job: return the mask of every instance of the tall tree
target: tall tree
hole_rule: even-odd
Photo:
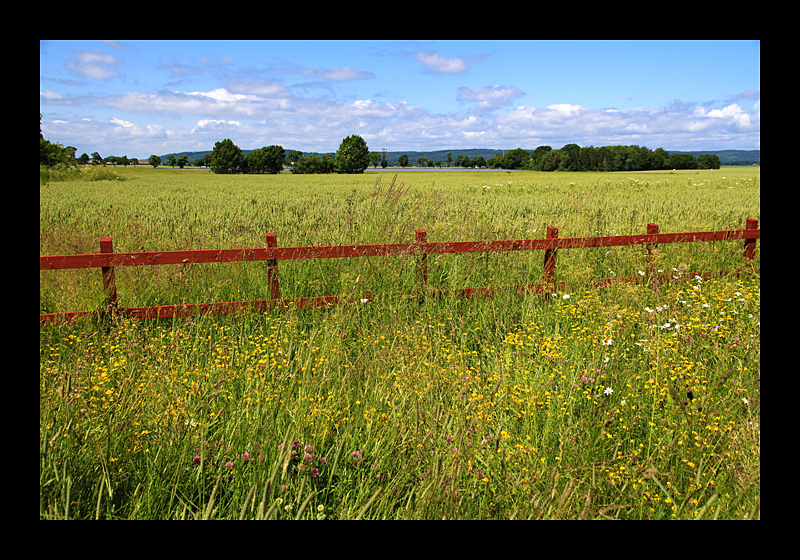
[[[529,163],[530,168],[534,170],[541,170],[541,160],[543,156],[547,153],[552,151],[552,147],[545,145],[536,148],[531,154],[531,159]]]
[[[226,139],[220,142],[216,142],[211,155],[211,161],[210,166],[212,171],[216,174],[226,174],[237,173],[242,166],[244,158],[242,150],[229,139]]]
[[[334,169],[336,173],[363,173],[370,163],[369,154],[369,150],[366,143],[360,135],[352,135],[343,139],[336,153],[334,164]]]
[[[381,154],[378,152],[372,151],[368,153],[368,155],[369,163],[373,165],[374,168],[377,168],[377,165],[380,163],[381,159]]]
[[[251,151],[244,160],[243,167],[248,173],[265,173],[278,174],[283,168],[285,154],[285,150],[280,146],[272,145],[268,147],[264,147]]]
[[[699,168],[704,169],[719,169],[721,165],[720,158],[715,154],[702,154],[697,157],[697,163]]]
[[[522,169],[528,162],[530,158],[530,154],[526,149],[518,148],[506,152],[504,158],[505,167],[508,169]]]

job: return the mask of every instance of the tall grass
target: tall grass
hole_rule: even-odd
[[[40,518],[181,519],[314,519],[565,518],[676,519],[760,517],[760,277],[756,275],[653,285],[619,285],[598,293],[577,282],[568,292],[545,298],[504,293],[486,299],[428,298],[423,306],[409,297],[311,310],[288,309],[260,314],[57,327],[40,330]],[[98,237],[113,236],[117,251],[263,246],[263,233],[275,231],[281,246],[412,241],[414,228],[427,228],[429,241],[542,237],[544,225],[558,225],[561,236],[643,233],[647,222],[658,222],[663,231],[742,227],[745,217],[759,218],[758,175],[723,179],[718,175],[490,174],[338,177],[327,187],[300,176],[225,179],[174,174],[175,190],[166,193],[160,175],[132,172],[113,190],[82,183],[50,184],[40,189],[41,254],[94,252]],[[118,270],[118,287],[124,305],[263,298],[265,267],[256,262],[152,270],[134,266],[125,280]],[[383,258],[280,262],[282,296],[398,291],[416,281],[415,260]],[[502,255],[448,255],[429,258],[429,283],[438,288],[514,284],[541,277],[541,253]],[[557,270],[569,281],[572,275],[634,275],[646,260],[642,248],[560,251]],[[666,272],[709,270],[742,260],[740,242],[659,247],[655,261]],[[71,311],[99,302],[97,274],[65,273],[58,290],[46,274],[40,275],[40,309]]]

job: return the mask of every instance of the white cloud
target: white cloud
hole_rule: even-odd
[[[131,93],[105,97],[64,97],[53,91],[40,92],[40,105],[67,105],[71,107],[104,105],[115,110],[105,121],[50,116],[43,117],[42,127],[45,138],[67,145],[88,145],[111,153],[144,156],[174,151],[211,149],[216,141],[229,137],[244,150],[272,144],[305,151],[334,151],[344,137],[359,133],[371,147],[398,150],[456,149],[485,146],[506,149],[518,147],[531,149],[544,144],[557,148],[567,143],[598,146],[620,144],[673,149],[749,149],[760,145],[760,101],[750,98],[754,108],[748,111],[736,103],[704,106],[677,101],[658,109],[641,108],[622,110],[611,108],[596,109],[568,103],[557,103],[542,107],[519,106],[500,112],[495,110],[510,107],[523,92],[512,86],[464,87],[457,90],[458,100],[469,105],[469,110],[449,113],[435,113],[403,101],[383,102],[370,98],[340,101],[329,98],[296,98],[281,82],[240,80],[210,91]],[[188,116],[196,117],[195,126],[181,126],[181,120]]]
[[[227,116],[234,116],[252,118],[274,106],[271,102],[254,95],[240,94],[234,94],[222,87],[208,92],[163,92],[147,94],[133,92],[111,97],[96,98],[96,102],[121,110],[137,114],[165,114],[179,117],[188,114],[213,118],[219,118]]]
[[[457,98],[459,101],[472,102],[476,102],[476,108],[480,111],[489,111],[513,104],[514,99],[522,96],[525,94],[513,86],[509,87],[494,85],[496,86],[476,87],[469,86],[465,87],[459,87],[457,91]]]
[[[118,66],[122,64],[122,61],[110,55],[95,51],[80,51],[74,50],[76,59],[68,61],[66,65],[70,72],[81,77],[99,80],[105,80],[119,75],[116,71],[106,68],[106,66]]]
[[[136,126],[132,123],[121,119],[115,118],[113,118],[109,121],[125,128],[130,128]]]
[[[227,84],[227,90],[233,93],[239,93],[272,98],[287,98],[291,96],[290,90],[281,83],[277,81],[262,81],[240,80]]]
[[[483,60],[486,55],[472,56],[467,56],[459,58],[447,58],[437,53],[425,51],[420,51],[407,54],[409,56],[419,61],[427,68],[429,73],[436,74],[452,74],[456,75],[464,73],[468,68],[469,64]]]
[[[218,124],[231,125],[241,127],[241,122],[237,121],[228,121],[212,119],[201,119],[197,124],[193,131],[203,127],[206,127],[212,125],[220,125]]]
[[[734,104],[729,105],[720,110],[719,109],[711,110],[707,115],[708,117],[722,119],[726,120],[744,128],[750,126],[750,115],[744,112],[738,104],[734,103]]]
[[[494,119],[498,138],[517,138],[520,145],[531,146],[537,142],[558,144],[569,143],[600,146],[618,144],[629,145],[633,144],[646,146],[652,149],[663,147],[668,149],[717,148],[750,148],[761,143],[757,114],[753,124],[750,115],[737,107],[729,106],[721,110],[716,109],[706,113],[690,104],[674,104],[660,109],[634,109],[622,111],[614,109],[594,109],[568,104],[555,104],[542,108],[522,106],[510,113],[497,115]]]
[[[303,69],[299,72],[305,75],[312,76],[335,82],[341,82],[365,79],[374,78],[374,73],[367,71],[358,71],[351,69],[349,67],[320,70]]]

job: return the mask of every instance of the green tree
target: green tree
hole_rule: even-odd
[[[177,162],[177,160],[174,155],[168,155],[166,164],[171,166],[173,169]]]
[[[94,152],[91,156],[93,166],[94,165],[100,165],[102,162],[102,158],[99,154],[98,152]]]
[[[244,160],[243,167],[248,173],[265,173],[278,174],[283,168],[285,154],[285,150],[280,146],[273,145],[253,150],[248,154]]]
[[[668,167],[672,169],[696,169],[698,165],[696,159],[690,154],[682,154],[674,153],[669,155],[668,161]]]
[[[545,145],[536,148],[531,154],[531,158],[529,162],[530,169],[535,170],[541,170],[541,161],[543,156],[548,153],[552,151],[552,147]]]
[[[526,150],[518,147],[517,149],[511,150],[505,153],[504,159],[505,167],[508,169],[523,169],[530,159],[530,153]]]
[[[367,145],[361,136],[356,135],[352,135],[343,139],[336,153],[334,164],[334,169],[336,173],[363,173],[369,164],[369,150]]]
[[[211,155],[210,169],[216,174],[231,174],[240,172],[244,159],[242,150],[229,139],[226,139],[220,142],[216,142]]]
[[[453,160],[452,159],[452,152],[448,152],[446,158],[446,166],[449,167]]]
[[[715,154],[702,154],[697,157],[697,164],[700,169],[719,169],[721,165],[720,158]]]
[[[372,151],[368,153],[368,155],[369,163],[372,164],[375,169],[376,169],[381,160],[381,154],[378,152]]]
[[[574,144],[567,144],[559,150],[561,156],[558,169],[560,171],[578,171],[579,161],[580,146]]]
[[[501,169],[505,167],[505,163],[504,156],[500,154],[496,154],[498,155],[493,156],[488,159],[486,163],[488,167],[495,169]]]
[[[334,173],[334,162],[332,154],[326,154],[322,156],[318,154],[311,154],[300,157],[292,168],[292,174],[305,174],[330,173]]]
[[[186,155],[180,155],[177,161],[178,166],[182,169],[186,166],[189,165],[188,156]]]
[[[155,155],[151,155],[148,160],[149,165],[154,166],[152,167],[157,168],[160,164],[161,166],[161,159],[159,156]]]
[[[41,123],[42,115],[40,112],[40,165],[51,167],[60,164],[70,166],[76,165],[76,161],[75,156],[76,148],[72,147],[65,148],[61,145],[56,143],[52,143],[44,138],[41,129]]]
[[[543,154],[539,160],[539,170],[544,171],[555,171],[558,169],[560,158],[560,150],[552,150]]]
[[[669,154],[667,151],[662,148],[657,148],[654,153],[653,161],[655,166],[654,169],[665,169],[666,167]]]
[[[398,163],[400,166],[404,168],[409,165],[409,159],[407,154],[402,154],[398,159]]]
[[[299,159],[303,156],[303,152],[295,150],[290,150],[286,156],[284,163],[290,167],[294,166]]]

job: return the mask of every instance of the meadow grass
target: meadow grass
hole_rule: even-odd
[[[760,251],[756,251],[755,274],[652,285],[617,285],[601,291],[588,288],[588,278],[635,275],[646,266],[646,253],[642,247],[559,251],[557,277],[571,282],[568,292],[544,297],[502,292],[488,299],[427,298],[423,306],[408,297],[362,303],[359,294],[413,290],[417,262],[412,258],[342,259],[279,263],[282,296],[353,294],[351,302],[333,308],[142,322],[83,323],[40,330],[40,518],[191,519],[485,519],[673,519],[760,518]],[[760,218],[760,175],[750,168],[700,173],[574,174],[514,173],[410,173],[406,175],[225,177],[133,169],[118,183],[59,182],[40,185],[40,254],[96,252],[98,237],[113,236],[117,251],[264,246],[264,233],[276,232],[280,246],[413,241],[413,229],[427,229],[429,241],[543,237],[546,226],[557,225],[560,237],[644,233],[647,221],[659,223],[662,232],[742,228],[745,218]],[[125,306],[264,298],[266,267],[257,262],[187,267],[130,267],[118,273],[118,290]],[[535,282],[541,278],[541,252],[480,255],[437,255],[428,259],[430,287],[453,288]],[[40,313],[92,308],[102,300],[98,270],[40,272]],[[665,246],[657,250],[656,265],[666,273],[741,267],[741,242]]]

